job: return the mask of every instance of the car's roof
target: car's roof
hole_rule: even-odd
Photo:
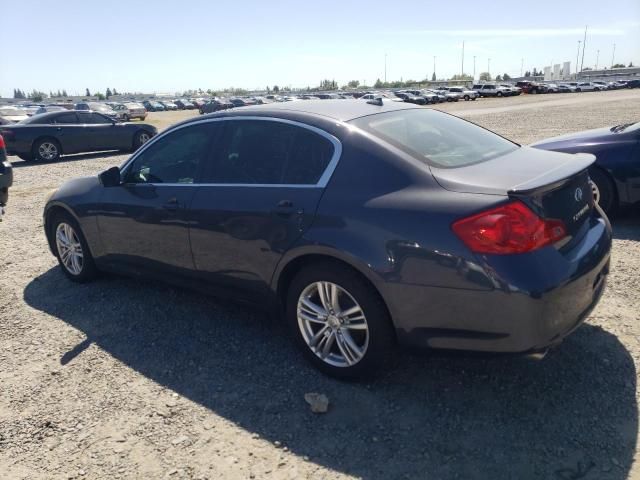
[[[276,117],[279,113],[290,112],[297,112],[321,116],[331,118],[340,121],[349,121],[361,117],[373,114],[391,111],[415,108],[415,105],[405,104],[400,102],[386,101],[383,96],[382,106],[374,105],[361,100],[340,99],[330,100],[311,100],[296,102],[273,103],[269,104],[244,107],[227,113],[235,115],[249,115],[258,112],[262,115],[267,115],[272,114]]]

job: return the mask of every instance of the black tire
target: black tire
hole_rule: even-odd
[[[465,101],[469,101],[470,100],[470,96],[468,95],[464,95],[464,99]]]
[[[32,147],[32,158],[41,162],[54,162],[60,159],[61,149],[59,142],[53,138],[42,138],[35,141]],[[49,152],[51,153],[44,153]]]
[[[350,378],[368,376],[376,373],[389,359],[395,343],[395,336],[386,306],[373,287],[356,272],[347,267],[337,263],[327,262],[308,265],[296,274],[289,286],[286,296],[286,303],[285,308],[287,324],[295,342],[309,362],[322,372],[333,377],[346,379]],[[368,329],[368,345],[362,358],[355,364],[348,366],[335,366],[327,363],[313,352],[305,340],[298,322],[298,302],[303,291],[314,283],[321,281],[331,282],[341,287],[359,304],[365,316]]]
[[[588,171],[592,182],[596,185],[600,197],[598,203],[607,215],[614,213],[618,205],[617,194],[614,183],[605,172],[597,168],[592,168]]]
[[[78,283],[84,283],[93,280],[99,274],[85,238],[77,222],[70,214],[60,212],[55,214],[51,222],[49,234],[55,255],[65,276],[71,280]],[[81,246],[82,252],[82,259],[81,270],[77,273],[72,272],[64,263],[61,257],[62,253],[58,244],[56,237],[56,233],[60,224],[69,225],[72,229]]]
[[[502,97],[503,95],[503,93],[499,91],[499,92],[496,93],[497,97]]]
[[[582,91],[581,88],[576,88],[576,92],[581,92]]]
[[[152,138],[152,134],[149,132],[145,130],[138,130],[134,136],[133,143],[133,149],[134,151],[141,147],[141,146]]]
[[[128,114],[124,114],[123,116],[123,120],[124,122],[128,122],[130,119],[129,115]]]

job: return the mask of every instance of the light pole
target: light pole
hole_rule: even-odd
[[[578,62],[580,50],[580,46],[581,42],[582,41],[578,40],[578,48],[576,58],[576,63],[575,70],[576,68],[575,78],[577,81],[578,73]]]
[[[599,48],[597,51],[597,55],[595,68],[596,70],[598,69],[599,55]]]
[[[491,58],[488,58],[488,65],[487,72],[489,75],[489,79],[491,78],[490,71],[490,64]]]
[[[384,60],[384,79],[385,85],[387,82],[387,53],[385,53]]]
[[[436,75],[436,56],[433,56],[433,76],[437,78]]]
[[[476,57],[474,54],[473,59],[473,79],[475,82],[476,66]]]
[[[583,42],[582,54],[580,71],[581,73],[583,69],[584,60],[584,56],[586,47],[586,40],[587,30],[587,26],[585,26],[585,30]]]
[[[519,76],[523,77],[523,72],[524,60],[522,57],[521,62],[521,75]]]
[[[463,39],[462,46],[462,51],[461,70],[461,80],[464,75],[464,52],[465,42]]]
[[[615,55],[616,44],[614,42],[613,47],[613,51],[612,56],[611,67],[613,68],[614,63]]]

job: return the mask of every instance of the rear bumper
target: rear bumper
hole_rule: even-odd
[[[580,325],[597,304],[604,291],[609,268],[611,241],[611,230],[606,218],[594,219],[590,230],[570,251],[561,253],[553,248],[546,248],[528,255],[484,257],[484,265],[474,265],[473,268],[482,268],[494,285],[494,289],[480,290],[467,290],[396,284],[391,287],[394,302],[391,309],[399,342],[408,346],[513,353],[521,353],[541,350],[558,343]]]

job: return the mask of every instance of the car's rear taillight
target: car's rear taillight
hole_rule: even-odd
[[[0,149],[2,149],[6,148],[5,142],[3,137],[4,136],[0,135]]]
[[[509,203],[454,222],[451,227],[458,237],[475,253],[488,254],[513,254],[530,252],[556,242],[563,238],[567,235],[566,227],[561,220],[540,218],[523,203],[519,201],[514,201]]]

